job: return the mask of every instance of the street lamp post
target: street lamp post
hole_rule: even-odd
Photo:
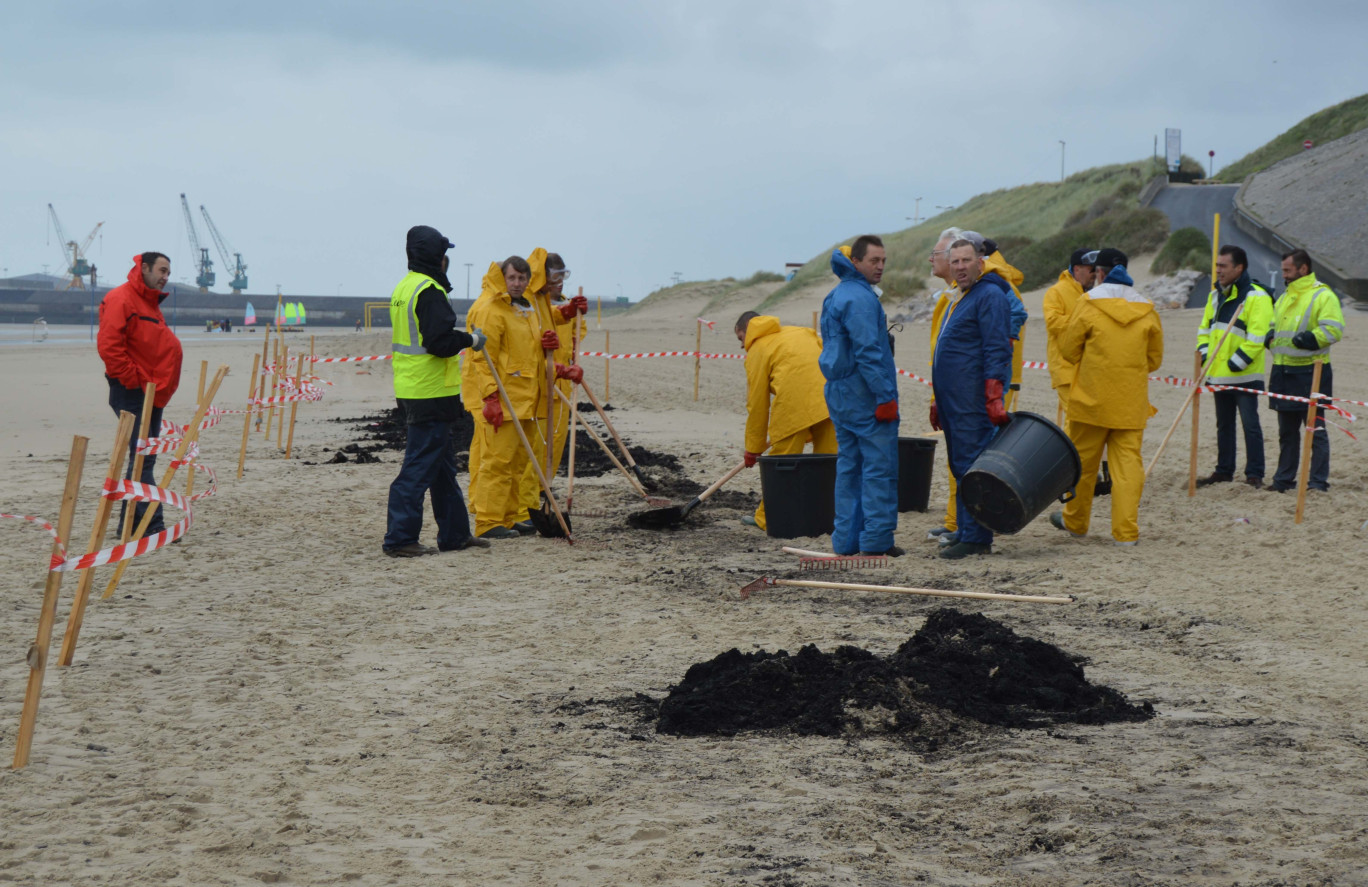
[[[909,220],[912,221],[914,225],[918,224],[920,220],[919,207],[922,197],[915,198],[914,215],[913,217],[905,217]]]
[[[1063,182],[1065,177],[1065,158],[1066,142],[1063,140],[1058,140],[1061,147],[1061,166],[1060,181]]]

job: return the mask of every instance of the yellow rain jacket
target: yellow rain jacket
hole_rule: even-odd
[[[796,434],[829,418],[824,392],[825,380],[818,363],[823,345],[817,333],[808,327],[782,326],[776,316],[758,316],[750,320],[744,344],[746,355],[744,363],[747,379],[747,417],[744,446],[747,451],[759,454],[766,449],[767,441],[778,441]]]
[[[463,404],[468,411],[480,413],[484,399],[498,390],[487,361],[493,359],[519,419],[534,419],[540,396],[545,368],[535,310],[516,305],[507,291],[501,268],[497,262],[492,262],[482,281],[482,293],[467,315],[467,330],[482,329],[487,339],[484,350],[468,354],[461,390]]]
[[[1060,351],[1059,340],[1069,323],[1071,317],[1081,298],[1085,297],[1085,291],[1074,277],[1071,270],[1067,269],[1060,274],[1059,280],[1044,294],[1043,312],[1047,333],[1047,360],[1052,386],[1057,389],[1070,386],[1074,373],[1074,364],[1064,358]]]
[[[547,279],[545,264],[548,253],[544,248],[538,247],[527,258],[532,273],[525,295],[536,311],[539,331],[554,330],[560,341],[560,347],[553,352],[553,358],[556,363],[568,366],[574,362],[574,327],[578,324],[578,339],[582,341],[588,328],[583,318],[577,315],[574,321],[565,320],[557,309],[565,302],[553,303],[546,289]],[[571,396],[573,385],[569,380],[557,380],[557,386],[567,397]],[[546,406],[543,392],[537,407],[539,416],[545,416]]]
[[[1151,302],[1131,287],[1116,283],[1104,283],[1085,294],[1078,304],[1059,342],[1060,354],[1075,365],[1068,406],[1069,421],[1113,429],[1143,429],[1156,410],[1148,401],[1148,375],[1160,367],[1163,356],[1163,333],[1160,319]]]
[[[1007,262],[999,250],[984,258],[984,273],[995,272],[1009,283],[1012,292],[1024,311],[1024,300],[1022,300],[1019,288],[1025,278],[1022,272]],[[1025,325],[1019,329],[1013,349],[1011,386],[1020,387],[1022,378]],[[1012,405],[1009,400],[1009,410]]]

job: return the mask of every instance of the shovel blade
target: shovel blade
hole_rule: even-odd
[[[529,518],[540,535],[547,538],[567,538],[565,532],[553,513],[551,512],[545,499],[542,500],[543,509],[533,508],[528,509]],[[570,519],[568,515],[564,515],[567,527],[570,527]]]
[[[666,529],[678,525],[684,519],[684,512],[679,506],[670,507],[638,512],[628,515],[627,521],[629,526],[635,529]]]

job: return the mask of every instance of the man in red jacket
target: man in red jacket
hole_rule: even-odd
[[[169,259],[162,253],[145,252],[133,259],[134,263],[125,283],[109,291],[101,303],[99,311],[98,353],[104,362],[109,389],[109,403],[114,412],[129,411],[140,424],[145,385],[151,381],[156,387],[149,425],[149,436],[159,436],[163,409],[177,389],[181,373],[182,345],[167,324],[159,306],[169,293],[162,290],[169,278]],[[146,455],[139,481],[154,485],[155,455]],[[159,507],[146,534],[151,535],[164,529],[163,513]],[[131,478],[137,441],[135,432],[125,476]],[[137,503],[135,517],[140,523],[148,503]]]

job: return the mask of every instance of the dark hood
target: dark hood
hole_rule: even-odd
[[[407,233],[406,250],[409,270],[428,275],[437,281],[445,290],[450,291],[451,287],[449,280],[441,267],[441,260],[452,245],[447,238],[436,229],[429,226],[422,225],[411,228]]]

